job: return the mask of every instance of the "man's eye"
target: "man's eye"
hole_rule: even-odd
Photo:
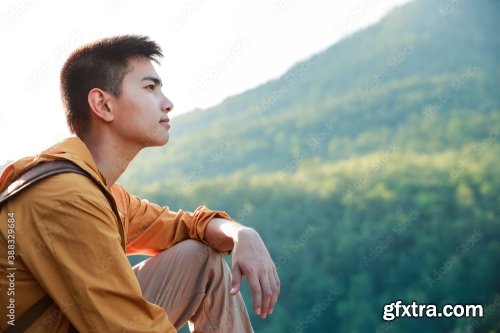
[[[155,89],[155,85],[148,85],[146,88],[154,91]]]

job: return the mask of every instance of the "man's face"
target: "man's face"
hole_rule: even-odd
[[[161,90],[161,81],[150,60],[146,58],[138,58],[128,61],[131,71],[125,75],[122,84],[122,91],[119,97],[113,97],[110,102],[115,111],[114,113],[113,128],[125,143],[141,146],[141,148],[151,146],[160,146],[166,144],[169,138],[169,130],[170,126],[167,114],[173,107],[171,101],[167,99]]]

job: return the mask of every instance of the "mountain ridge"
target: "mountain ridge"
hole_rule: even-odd
[[[202,179],[246,169],[250,172],[279,170],[302,154],[326,160],[337,160],[362,153],[383,149],[388,143],[382,138],[412,129],[410,118],[419,123],[439,120],[444,123],[457,122],[457,108],[466,118],[481,117],[485,119],[470,121],[493,124],[496,120],[494,113],[500,107],[492,97],[499,80],[492,73],[500,73],[496,61],[500,44],[494,34],[484,33],[499,25],[494,18],[495,9],[500,9],[497,2],[483,0],[480,6],[468,0],[452,8],[427,0],[416,0],[395,9],[377,23],[345,38],[323,51],[295,65],[282,76],[235,96],[231,96],[217,106],[176,117],[172,123],[171,141],[166,148],[144,151],[123,177],[124,183],[151,184],[153,169],[157,176],[173,184],[191,177]],[[331,122],[337,126],[314,152],[308,149],[307,142]],[[370,130],[375,141],[369,150],[365,144],[358,147],[351,141],[363,141],[360,136],[364,129]],[[467,130],[470,135],[462,140],[481,139],[481,129]],[[345,142],[350,148],[343,151],[337,150],[338,142]],[[476,116],[466,113],[467,108],[476,110]],[[380,136],[373,129],[373,124],[380,126]],[[462,94],[471,89],[470,99]]]

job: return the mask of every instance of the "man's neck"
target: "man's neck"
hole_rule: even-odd
[[[117,180],[126,169],[128,165],[138,153],[141,148],[139,147],[130,147],[130,145],[123,144],[111,137],[104,135],[100,136],[96,135],[89,135],[82,138],[92,155],[100,172],[105,178],[106,187],[109,189]]]

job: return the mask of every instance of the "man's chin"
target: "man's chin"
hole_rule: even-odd
[[[149,147],[159,147],[163,146],[167,144],[169,140],[169,137],[167,133],[167,136],[163,138],[161,138],[150,143]]]
[[[157,135],[154,135],[144,136],[142,140],[141,144],[143,148],[152,147],[158,147],[163,146],[167,144],[169,140],[169,134],[168,132],[164,133],[160,133],[156,132],[158,133],[153,133]]]

